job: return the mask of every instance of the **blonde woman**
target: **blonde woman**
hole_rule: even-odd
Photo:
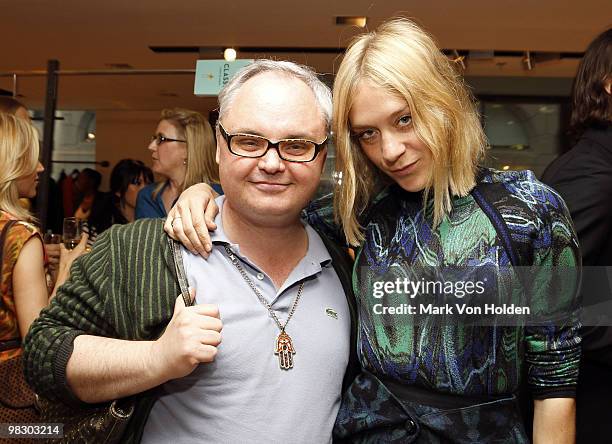
[[[335,428],[336,438],[354,442],[509,442],[529,442],[529,434],[516,395],[527,386],[533,398],[534,442],[568,443],[574,440],[574,400],[580,352],[579,324],[575,315],[579,260],[578,244],[565,204],[554,191],[537,181],[531,172],[501,172],[478,167],[486,143],[473,100],[462,80],[428,34],[410,20],[396,19],[383,24],[378,30],[358,37],[349,47],[335,79],[333,128],[336,139],[337,169],[343,175],[332,201],[315,201],[307,211],[309,223],[325,227],[357,250],[353,278],[359,309],[358,349],[362,371],[345,393]],[[166,228],[192,249],[204,254],[203,187],[186,191],[168,217]],[[483,308],[482,303],[514,302],[519,298],[539,316],[540,325],[530,325],[528,317],[507,317],[502,324],[488,317],[460,317],[455,306]],[[468,282],[480,289],[474,298],[464,297]],[[181,223],[172,225],[173,216],[183,217]],[[528,268],[529,280],[524,278],[520,268]],[[553,321],[546,316],[552,310],[558,317]],[[453,309],[444,313],[445,302]]]
[[[218,183],[218,168],[214,159],[216,146],[214,136],[210,125],[200,113],[184,109],[177,108],[163,110],[155,134],[152,138],[148,148],[151,152],[153,163],[152,168],[153,172],[165,177],[163,181],[146,186],[139,193],[136,205],[135,214],[136,219],[147,218],[165,217],[175,200],[184,189],[194,184],[202,182],[212,184]]]
[[[39,175],[44,169],[38,160],[39,154],[39,144],[36,131],[30,121],[0,112],[0,194],[0,228],[4,233],[2,245],[2,257],[0,287],[0,362],[22,354],[21,340],[26,334],[32,322],[49,302],[50,296],[47,288],[45,272],[45,253],[41,237],[33,216],[19,204],[19,198],[35,198]],[[62,247],[58,277],[51,294],[66,280],[73,260],[84,251],[86,244],[86,235],[78,247],[69,252]]]

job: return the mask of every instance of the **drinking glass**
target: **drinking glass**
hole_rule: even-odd
[[[63,221],[63,241],[66,249],[71,250],[77,246],[81,239],[82,233],[81,226],[81,222],[78,218],[74,217],[66,217]]]

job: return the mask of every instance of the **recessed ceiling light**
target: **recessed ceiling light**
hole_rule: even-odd
[[[231,48],[226,48],[224,51],[224,59],[227,61],[235,61],[236,59],[237,54],[235,49]]]
[[[363,16],[336,16],[336,25],[350,25],[359,27],[364,28],[367,23],[367,17]]]

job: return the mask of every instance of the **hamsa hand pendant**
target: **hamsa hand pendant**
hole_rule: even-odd
[[[284,370],[290,370],[293,366],[293,354],[295,354],[295,350],[293,346],[292,341],[289,335],[283,330],[282,330],[278,337],[276,341],[275,354],[277,354],[279,358],[279,362],[280,368]]]

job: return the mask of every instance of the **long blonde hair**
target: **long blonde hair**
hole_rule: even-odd
[[[379,184],[385,180],[380,172],[368,159],[357,144],[351,140],[349,114],[359,81],[367,79],[406,100],[410,108],[416,134],[432,153],[433,169],[425,190],[425,198],[432,194],[434,211],[434,224],[438,224],[451,210],[451,195],[464,196],[474,187],[478,162],[483,155],[486,142],[473,99],[460,76],[450,62],[439,50],[432,37],[409,19],[397,18],[383,24],[375,31],[357,37],[350,45],[339,68],[334,85],[333,97],[334,115],[332,126],[336,137],[336,169],[342,173],[342,181],[334,197],[334,212],[336,220],[342,224],[347,241],[355,246],[365,239],[358,218],[372,200]]]
[[[212,129],[208,121],[198,112],[180,108],[162,110],[160,121],[165,120],[172,124],[186,141],[187,151],[187,165],[185,177],[179,191],[181,192],[192,185],[202,182],[209,183],[218,183],[219,179],[218,166],[215,160],[216,142]],[[156,187],[153,193],[153,197],[156,197],[163,187],[165,183],[164,181]]]
[[[0,210],[4,211],[21,220],[34,221],[33,216],[19,204],[19,196],[16,181],[22,177],[35,173],[38,164],[39,150],[38,135],[34,127],[25,120],[6,113],[0,113]]]

